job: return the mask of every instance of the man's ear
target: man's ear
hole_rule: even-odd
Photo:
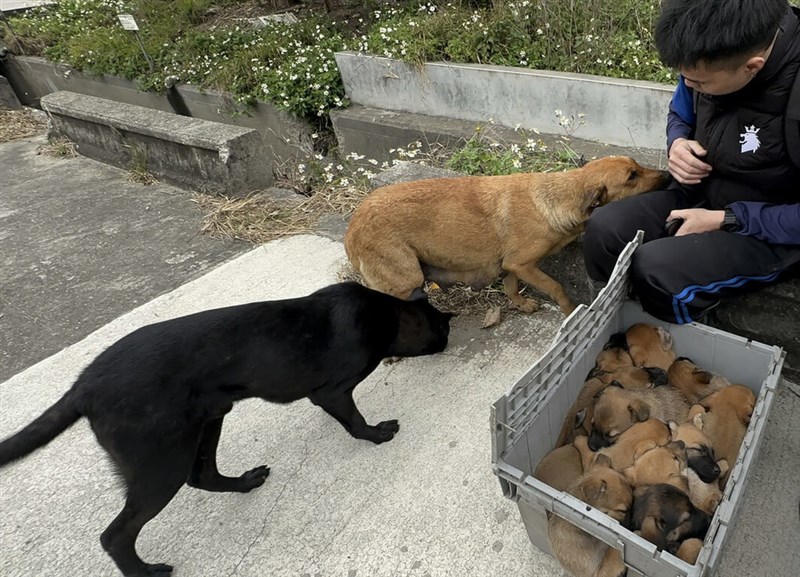
[[[650,416],[650,408],[645,403],[638,399],[634,399],[628,404],[628,409],[631,414],[632,418],[639,422],[646,421]]]
[[[765,58],[762,56],[753,56],[745,62],[744,66],[747,73],[752,76],[759,72],[764,66],[766,62]]]
[[[593,210],[607,203],[607,187],[603,185],[598,188],[591,189],[585,192],[584,201],[581,208],[584,213],[591,214]]]

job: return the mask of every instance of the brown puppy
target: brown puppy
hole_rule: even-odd
[[[590,372],[589,376],[577,398],[565,416],[556,446],[561,446],[571,443],[577,435],[589,435],[593,416],[593,405],[597,394],[610,383],[614,383],[627,389],[646,389],[666,384],[667,380],[665,372],[660,369],[652,368],[623,367],[610,372],[598,372],[594,369]]]
[[[690,538],[683,541],[680,545],[675,554],[679,558],[693,566],[696,562],[703,545],[703,540],[696,538]]]
[[[620,553],[557,515],[551,515],[548,524],[548,533],[553,553],[563,568],[575,577],[619,577],[625,573],[626,569]],[[630,486],[622,475],[610,468],[610,462],[606,457],[599,457],[589,472],[572,482],[567,492],[621,523],[627,520],[632,501],[632,494]]]
[[[714,451],[710,440],[702,431],[703,423],[699,416],[695,416],[693,420],[688,421],[679,425],[673,421],[668,422],[672,441],[683,441],[686,447],[688,467],[694,471],[703,482],[710,483],[719,478],[721,471],[717,463]]]
[[[583,474],[584,470],[580,452],[572,445],[564,445],[549,452],[538,464],[533,476],[548,485],[563,492],[578,478]]]
[[[690,499],[693,505],[702,511],[710,515],[713,515],[722,499],[723,493],[719,485],[719,478],[709,482],[703,481],[695,470],[687,466],[683,473],[688,480],[689,494]],[[716,463],[721,475],[725,475],[729,469],[727,461],[722,459]]]
[[[701,403],[692,407],[689,416],[695,424],[699,423],[703,431],[710,440],[717,458],[726,460],[730,467],[734,466],[753,411],[756,400],[754,393],[745,385],[733,384],[704,398]],[[730,471],[720,477],[719,487],[724,490]]]
[[[596,395],[589,438],[589,447],[595,451],[614,443],[619,435],[636,423],[655,418],[665,422],[672,420],[679,422],[686,420],[690,405],[681,392],[667,385],[645,390],[629,390],[612,383]]]
[[[629,353],[634,362],[634,366],[645,367],[659,367],[665,371],[669,370],[677,355],[672,349],[673,341],[672,337],[663,327],[642,323],[638,323],[630,327],[625,333]]]
[[[682,391],[691,403],[695,404],[705,397],[731,384],[724,377],[702,369],[685,357],[680,357],[673,362],[668,371],[669,384]]]
[[[632,486],[638,488],[658,484],[669,484],[689,494],[689,487],[688,480],[684,473],[686,466],[686,453],[684,444],[680,440],[661,447],[656,447],[642,454],[637,458],[632,466],[626,468],[621,471]]]
[[[504,272],[504,290],[515,305],[527,313],[537,310],[538,304],[519,295],[518,278],[545,292],[555,300],[566,315],[575,308],[561,285],[538,268],[541,259],[558,251],[580,234],[593,210],[612,201],[659,188],[666,182],[666,173],[642,167],[628,157],[609,157],[589,162],[581,168],[557,173],[521,173],[502,176],[481,176],[429,179],[390,185],[373,191],[354,212],[344,239],[346,252],[354,269],[361,273],[369,287],[405,299],[422,286],[426,277],[444,288],[456,282],[464,282],[477,287],[488,285]]]
[[[589,448],[587,437],[577,437],[573,442],[573,446],[580,452],[584,470],[588,470],[597,455],[605,455],[611,460],[612,466],[615,470],[621,470],[634,464],[637,459],[646,452],[659,446],[667,445],[671,439],[670,431],[667,425],[657,419],[649,419],[641,423],[637,423],[620,435],[618,441],[609,447],[601,448],[598,452],[594,452]]]
[[[620,348],[606,348],[597,355],[594,371],[605,372],[611,372],[622,368],[634,366],[633,361],[627,350]]]
[[[704,538],[710,523],[710,517],[692,505],[686,493],[669,484],[657,484],[644,488],[636,489],[632,515],[633,529],[644,538],[656,545],[659,550],[667,550],[674,554],[678,551],[681,542],[690,538]]]

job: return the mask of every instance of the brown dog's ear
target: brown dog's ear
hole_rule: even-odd
[[[636,487],[636,473],[635,464],[625,468],[620,471],[632,487]]]
[[[581,500],[589,504],[596,503],[598,499],[604,495],[607,489],[606,481],[593,476],[588,476],[579,486],[578,491],[581,495]]]
[[[686,449],[685,441],[680,440],[674,441],[669,443],[666,448],[672,451],[678,452],[687,450]]]
[[[636,421],[641,422],[646,421],[650,416],[650,410],[649,406],[642,401],[638,399],[634,399],[629,403],[628,408],[631,415]]]
[[[576,429],[582,426],[584,422],[586,417],[587,409],[585,408],[579,411],[575,414],[573,426]]]
[[[603,468],[612,468],[612,462],[609,456],[601,453],[598,453],[595,458],[592,467]]]
[[[603,185],[598,188],[587,191],[585,193],[584,201],[581,208],[584,214],[591,214],[593,210],[607,203],[607,187]]]
[[[700,369],[695,369],[691,372],[696,381],[702,384],[709,384],[714,376],[710,372]]]
[[[688,415],[687,420],[693,423],[698,429],[702,430],[705,422],[706,408],[699,404],[694,404],[690,409]]]
[[[662,327],[658,326],[656,328],[660,339],[661,345],[664,350],[671,350],[673,346],[673,336]]]

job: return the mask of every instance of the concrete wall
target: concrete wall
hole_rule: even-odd
[[[564,132],[555,113],[557,109],[568,115],[585,113],[585,124],[574,132],[575,137],[622,146],[656,149],[665,147],[666,115],[673,87],[650,82],[623,80],[596,76],[485,65],[440,63],[429,63],[417,69],[396,60],[350,52],[336,53],[336,60],[342,75],[347,96],[352,102],[368,107],[485,122],[491,119],[500,124],[538,130],[544,133],[560,134]]]
[[[164,93],[144,92],[133,81],[108,75],[96,76],[73,70],[69,67],[34,57],[13,57],[0,62],[0,70],[8,79],[22,104],[29,106],[38,106],[41,97],[56,91],[69,91],[162,111],[173,112],[173,108]],[[281,162],[301,155],[303,151],[311,151],[313,126],[262,101],[250,108],[237,105],[229,94],[211,90],[205,91],[190,85],[178,85],[176,88],[192,117],[257,130],[262,136],[266,150],[271,150],[276,161]]]

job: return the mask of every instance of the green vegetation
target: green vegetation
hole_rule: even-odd
[[[282,2],[296,7],[298,22],[270,21],[257,28],[244,17],[266,12],[281,2],[217,0],[60,0],[56,5],[37,9],[2,24],[4,40],[16,53],[39,55],[90,73],[116,75],[137,80],[143,89],[162,89],[166,77],[175,76],[182,82],[228,91],[242,103],[264,100],[325,127],[329,109],[346,105],[342,83],[332,54],[340,50],[356,50],[400,59],[413,63],[444,60],[547,69],[669,82],[673,73],[660,65],[652,44],[651,29],[658,10],[658,0],[456,0],[449,2],[354,2],[350,0]],[[144,56],[134,33],[124,30],[116,18],[119,13],[133,14],[140,27],[139,37],[150,59]]]

